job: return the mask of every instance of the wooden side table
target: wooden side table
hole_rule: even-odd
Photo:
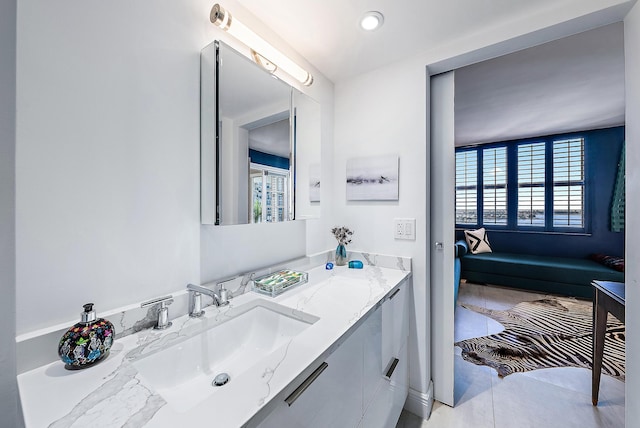
[[[592,404],[597,407],[599,391],[606,328],[608,312],[624,323],[625,317],[625,283],[595,280],[591,283],[594,288],[593,325],[593,357],[592,380]]]

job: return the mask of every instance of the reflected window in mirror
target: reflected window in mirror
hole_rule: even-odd
[[[290,178],[290,126],[288,118],[254,128],[249,130],[250,187],[249,207],[250,213],[250,223],[273,222],[281,222],[287,220]]]

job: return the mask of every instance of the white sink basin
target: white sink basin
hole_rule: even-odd
[[[272,353],[287,346],[290,340],[319,319],[313,315],[305,314],[266,300],[257,300],[229,310],[224,315],[228,320],[198,333],[151,354],[132,361],[144,382],[167,401],[176,411],[185,412],[214,394],[224,390],[226,386],[212,386],[212,382],[216,375],[226,372],[230,377],[230,383],[262,359]]]

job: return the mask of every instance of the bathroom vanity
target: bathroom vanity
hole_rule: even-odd
[[[92,368],[70,372],[58,361],[20,374],[18,380],[26,427],[124,426],[143,427],[207,426],[216,427],[389,427],[396,423],[408,393],[408,310],[411,271],[398,262],[398,268],[384,267],[368,261],[362,270],[343,267],[325,270],[324,265],[308,268],[309,282],[275,298],[249,292],[235,297],[227,307],[206,307],[204,317],[194,318],[184,315],[174,319],[171,327],[163,331],[147,329],[116,340],[107,359]],[[228,373],[229,381],[221,386],[211,385],[217,375]]]

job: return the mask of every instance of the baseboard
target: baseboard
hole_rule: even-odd
[[[433,382],[430,381],[428,389],[426,393],[423,393],[410,388],[406,402],[405,401],[404,409],[426,420],[430,416],[433,405],[434,398],[433,397]]]

